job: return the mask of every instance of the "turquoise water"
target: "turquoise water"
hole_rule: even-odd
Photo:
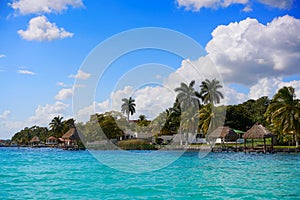
[[[87,151],[72,152],[55,149],[0,148],[0,199],[101,199],[242,199],[300,199],[300,154],[251,155],[240,153],[211,153],[200,160],[197,152],[190,152],[186,153],[173,163],[162,169],[152,172],[133,174],[112,169],[102,164]],[[159,159],[165,159],[177,153],[171,152],[158,153]],[[121,153],[105,151],[105,155],[111,155],[117,161]],[[147,152],[135,154],[137,157],[146,156]]]

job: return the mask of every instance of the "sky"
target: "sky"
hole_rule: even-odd
[[[90,114],[112,110],[120,111],[121,99],[133,96],[137,103],[135,118],[142,114],[151,119],[173,104],[175,97],[174,88],[179,86],[180,82],[196,81],[195,89],[199,90],[200,83],[205,79],[217,78],[222,84],[225,97],[221,104],[237,104],[250,99],[256,99],[262,96],[273,96],[282,86],[293,86],[296,90],[296,95],[300,98],[300,2],[295,0],[136,0],[13,0],[2,0],[0,4],[0,83],[2,94],[0,100],[0,138],[7,139],[21,129],[35,125],[47,126],[54,116],[61,115],[66,119],[73,116],[77,121],[87,120]],[[122,49],[124,45],[135,44],[140,39],[153,41],[161,44],[169,42],[177,48],[185,47],[185,41],[170,39],[173,37],[164,37],[154,41],[156,36],[149,34],[131,36],[126,40],[121,40],[121,44],[116,44],[97,52],[94,69],[87,67],[93,53],[107,41],[114,40],[114,35],[122,39],[122,33],[126,33],[130,30],[148,30],[147,27],[158,27],[163,31],[184,35],[188,42],[192,40],[202,47],[202,51],[194,52],[196,56],[180,56],[171,51],[147,48],[131,51],[120,56],[107,66],[96,66],[110,54]],[[92,98],[80,107],[76,107],[79,102],[87,97],[80,91],[92,94]],[[105,68],[102,74],[96,74],[100,69]]]

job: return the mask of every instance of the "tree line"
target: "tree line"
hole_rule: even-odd
[[[83,134],[86,141],[95,141],[105,139],[115,139],[123,136],[125,130],[131,130],[150,133],[157,135],[172,135],[178,133],[196,133],[200,134],[204,137],[209,132],[221,125],[229,126],[234,129],[246,131],[255,123],[260,123],[277,135],[280,144],[287,144],[293,141],[297,144],[300,127],[300,100],[296,98],[294,87],[282,87],[271,100],[267,96],[254,100],[251,99],[238,105],[218,106],[225,95],[219,90],[223,87],[217,79],[209,80],[207,79],[199,84],[199,92],[195,87],[195,81],[191,81],[189,84],[181,83],[179,87],[175,88],[177,95],[172,107],[168,108],[152,120],[147,120],[145,115],[140,115],[137,120],[129,120],[130,115],[134,115],[136,105],[135,100],[131,97],[122,99],[121,112],[115,111],[91,115],[89,120],[85,123],[81,122],[76,123],[76,128]],[[75,126],[75,119],[63,120],[63,117],[58,116],[53,118],[49,124],[49,128],[34,126],[30,128],[27,127],[15,134],[12,139],[20,143],[28,143],[33,136],[38,136],[41,140],[45,140],[50,136],[60,137],[69,129]]]

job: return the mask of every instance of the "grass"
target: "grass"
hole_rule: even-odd
[[[118,144],[119,147],[125,150],[156,150],[155,146],[153,144],[149,144],[149,143],[143,140],[137,139],[130,139],[132,140],[127,140],[119,141]]]

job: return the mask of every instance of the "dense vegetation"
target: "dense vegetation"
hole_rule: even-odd
[[[181,83],[179,87],[175,89],[177,96],[175,101],[172,107],[168,108],[151,121],[146,119],[146,115],[140,115],[137,120],[129,120],[129,116],[135,114],[135,100],[131,97],[122,99],[123,103],[121,107],[121,112],[115,111],[91,115],[89,120],[86,123],[78,122],[75,127],[84,135],[86,142],[99,141],[105,139],[118,139],[124,136],[124,131],[129,130],[157,135],[172,135],[178,133],[184,134],[188,132],[201,134],[203,137],[209,132],[221,125],[225,125],[237,130],[246,131],[255,123],[259,123],[265,126],[277,135],[278,141],[282,144],[297,144],[297,137],[300,131],[300,100],[296,98],[294,88],[290,87],[285,87],[279,90],[272,100],[267,97],[262,97],[256,100],[249,100],[238,105],[216,106],[224,96],[219,90],[223,87],[218,80],[214,79],[212,81],[208,80],[203,81],[199,87],[199,92],[195,85],[195,81],[191,81],[189,84]],[[50,136],[60,137],[71,128],[75,126],[75,121],[71,119],[63,121],[63,117],[57,116],[49,123],[49,128],[34,126],[30,128],[27,127],[14,135],[12,140],[20,143],[27,144],[33,136],[38,136],[43,142]],[[135,144],[120,142],[126,149],[128,145],[140,145],[139,141]]]

